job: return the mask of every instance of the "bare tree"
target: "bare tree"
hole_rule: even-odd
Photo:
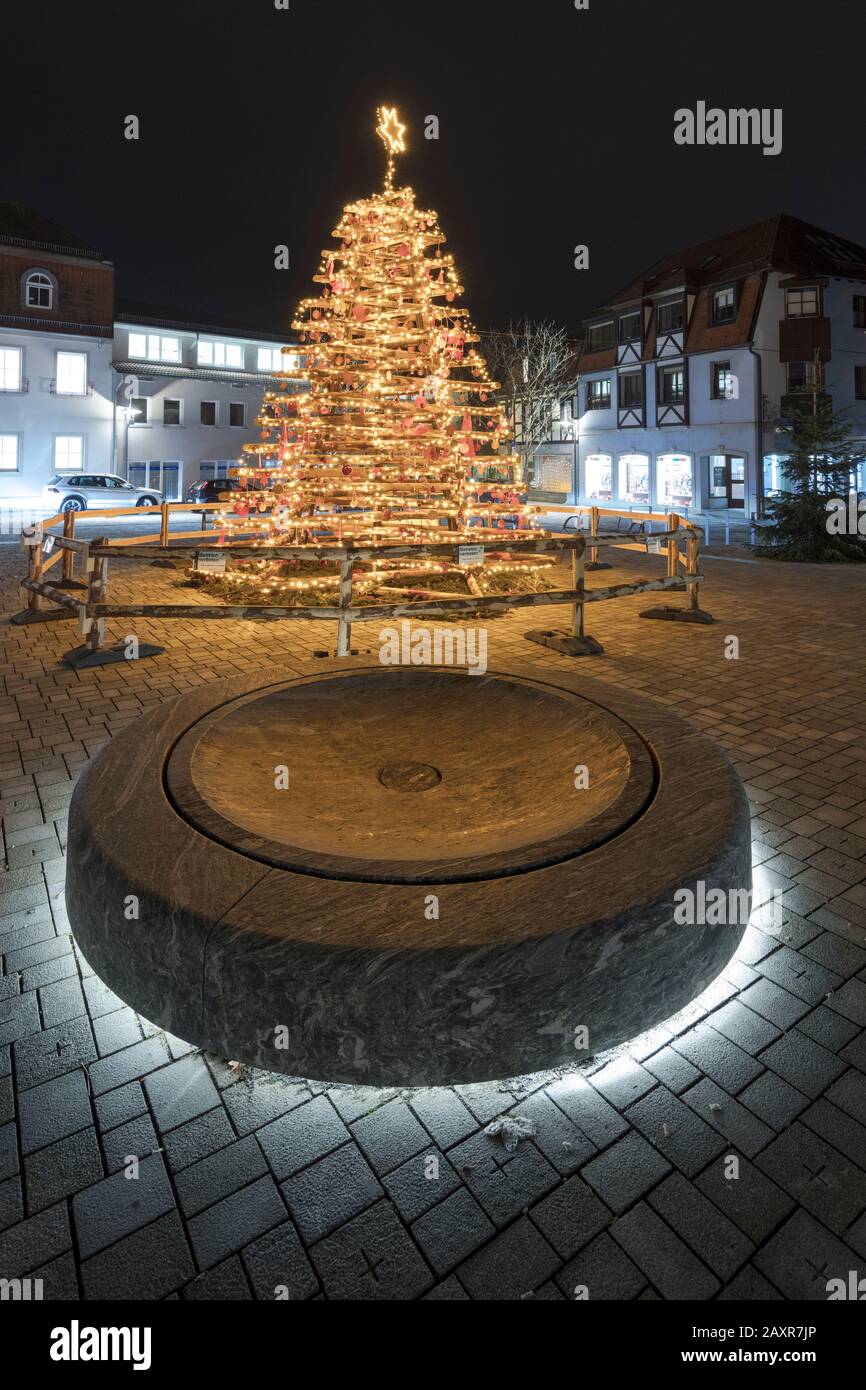
[[[550,321],[535,322],[526,318],[516,324],[510,323],[506,331],[482,334],[482,347],[492,378],[500,383],[498,395],[514,423],[514,450],[521,456],[525,478],[530,481],[531,464],[536,450],[551,438],[555,409],[557,420],[560,403],[577,391],[580,341],[568,337],[564,328]]]

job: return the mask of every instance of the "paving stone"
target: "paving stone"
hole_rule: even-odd
[[[429,1291],[427,1294],[423,1295],[422,1301],[470,1301],[469,1296],[460,1284],[456,1277],[452,1275]]]
[[[695,1185],[757,1246],[776,1228],[795,1205],[791,1196],[780,1188],[743,1156],[730,1151],[710,1165],[695,1181]],[[738,1164],[736,1170],[730,1162],[731,1157],[736,1157]]]
[[[666,1299],[687,1300],[704,1300],[712,1297],[719,1288],[719,1282],[706,1267],[645,1202],[640,1203],[611,1226],[611,1235]]]
[[[866,1029],[851,1039],[847,1040],[845,1045],[841,1047],[840,1057],[866,1074]]]
[[[827,1282],[833,1278],[847,1279],[851,1264],[851,1250],[804,1210],[797,1210],[785,1224],[753,1257],[753,1262],[761,1273],[789,1300],[806,1301],[827,1301]]]
[[[136,1015],[133,1010],[125,1008],[93,1019],[93,1030],[99,1055],[104,1057],[141,1041],[141,1031]]]
[[[591,1075],[591,1084],[615,1109],[624,1110],[648,1091],[656,1084],[656,1078],[636,1061],[629,1057],[622,1057],[614,1060]]]
[[[279,1299],[302,1300],[311,1298],[319,1289],[318,1280],[291,1222],[287,1221],[243,1249],[241,1258],[258,1299],[273,1300],[279,1295]]]
[[[722,1280],[728,1280],[754,1251],[754,1245],[699,1189],[679,1173],[673,1173],[648,1195],[647,1202],[655,1211],[703,1262],[706,1266]]]
[[[99,1096],[94,1101],[98,1126],[103,1132],[125,1123],[145,1113],[147,1108],[141,1084],[135,1081]]]
[[[175,1184],[181,1208],[185,1217],[192,1217],[207,1207],[263,1176],[268,1172],[267,1164],[254,1135],[250,1135],[182,1170],[175,1176]]]
[[[345,1124],[351,1124],[365,1115],[387,1103],[398,1095],[397,1088],[385,1088],[346,1085],[329,1088],[327,1092],[328,1098]]]
[[[309,1254],[329,1299],[404,1301],[417,1298],[431,1287],[434,1281],[424,1260],[387,1202],[381,1201],[314,1246]]]
[[[219,1097],[207,1068],[201,1057],[196,1055],[182,1058],[145,1077],[144,1086],[158,1129],[164,1133],[206,1112],[218,1104]],[[167,1050],[160,1039],[150,1039],[118,1055],[120,1059],[139,1049],[151,1049],[150,1056],[162,1058]]]
[[[804,947],[802,953],[842,979],[846,979],[860,971],[866,966],[866,950],[848,941],[831,931],[826,931]],[[866,863],[861,867],[866,868]]]
[[[275,1178],[280,1182],[345,1143],[351,1137],[327,1096],[319,1096],[276,1120],[258,1131],[258,1138]]]
[[[571,1174],[596,1153],[595,1147],[577,1126],[541,1091],[522,1102],[509,1112],[509,1116],[527,1120],[534,1128],[533,1141],[551,1164],[563,1175]]]
[[[739,1101],[777,1132],[787,1127],[809,1104],[808,1098],[772,1072],[765,1072],[739,1095]]]
[[[453,1089],[444,1087],[416,1091],[409,1096],[409,1104],[420,1121],[441,1149],[445,1149],[467,1137],[478,1128],[478,1121]],[[433,1298],[432,1293],[426,1297]]]
[[[730,1094],[735,1094],[758,1076],[762,1069],[761,1064],[712,1028],[703,1023],[675,1040],[673,1047],[695,1065],[704,1074],[717,1082]]]
[[[76,974],[61,979],[37,990],[45,1028],[53,1027],[85,1014],[86,1008],[80,982]]]
[[[801,1114],[801,1122],[847,1157],[861,1169],[866,1170],[866,1128],[825,1098],[821,1098]]]
[[[196,1301],[252,1301],[252,1295],[240,1259],[237,1255],[233,1255],[229,1259],[200,1275],[182,1290],[183,1300]]]
[[[415,1117],[405,1102],[394,1100],[355,1122],[351,1127],[352,1134],[374,1171],[381,1176],[401,1165],[405,1160],[430,1145],[430,1137]]]
[[[13,1278],[29,1274],[38,1266],[50,1261],[72,1247],[72,1240],[66,1203],[62,1202],[23,1221],[0,1234],[0,1277]]]
[[[622,1213],[670,1171],[671,1166],[667,1159],[638,1134],[632,1131],[583,1168],[582,1176],[614,1213]]]
[[[83,983],[89,1014],[94,1018],[107,1014],[125,1007],[124,1002],[97,977],[91,973]]]
[[[25,1193],[28,1213],[32,1215],[53,1205],[59,1200],[70,1196],[102,1178],[104,1169],[95,1128],[91,1127],[79,1131],[38,1150],[24,1158]]]
[[[140,1079],[156,1068],[161,1067],[168,1059],[167,1047],[159,1038],[151,1038],[143,1041],[121,1051],[93,1062],[89,1069],[94,1094],[99,1095],[134,1079]]]
[[[751,1265],[747,1265],[739,1273],[722,1291],[718,1296],[718,1301],[754,1302],[759,1301],[782,1301],[782,1295]]]
[[[415,1221],[411,1228],[413,1237],[436,1274],[441,1275],[453,1269],[477,1249],[492,1239],[496,1233],[495,1228],[471,1193],[464,1188],[460,1188]]]
[[[0,1043],[11,1043],[40,1031],[42,1027],[36,995],[32,994],[19,995],[0,1001]]]
[[[161,1155],[155,1154],[140,1161],[137,1178],[128,1178],[122,1170],[78,1193],[73,1199],[72,1212],[79,1247],[83,1260],[121,1239],[135,1230],[172,1210],[176,1204]]]
[[[699,1080],[701,1072],[671,1047],[666,1046],[645,1061],[644,1066],[671,1092],[678,1095]]]
[[[841,977],[827,970],[798,951],[783,946],[756,965],[758,972],[788,992],[812,1005],[817,1004],[841,983]]]
[[[866,1025],[866,982],[856,978],[848,981],[835,991],[827,1001],[828,1007],[860,1026]]]
[[[504,1087],[503,1088],[496,1081],[454,1086],[454,1091],[481,1124],[486,1124],[501,1114],[513,1102]]]
[[[613,1219],[612,1213],[579,1177],[572,1176],[531,1209],[531,1219],[562,1259],[570,1259],[604,1229]]]
[[[707,1123],[748,1156],[752,1157],[772,1139],[774,1133],[767,1126],[709,1079],[705,1078],[683,1096],[683,1100]]]
[[[286,1210],[272,1177],[266,1176],[211,1206],[188,1222],[189,1235],[197,1262],[202,1269],[207,1269],[248,1244],[258,1236],[282,1223],[286,1217]]]
[[[164,1298],[189,1282],[195,1273],[186,1238],[177,1211],[172,1211],[159,1219],[125,1237],[91,1258],[83,1260],[81,1270],[85,1298],[92,1301],[113,1300],[153,1301]]]
[[[472,1137],[449,1151],[449,1158],[455,1169],[496,1226],[502,1227],[558,1183],[558,1174],[530,1140],[522,1140],[511,1154],[502,1142],[482,1133]]]
[[[851,1068],[827,1089],[826,1099],[849,1115],[861,1124],[866,1125],[866,1075],[855,1068]]]
[[[589,1302],[635,1300],[648,1283],[645,1276],[612,1239],[607,1232],[603,1232],[563,1268],[554,1278],[567,1299],[574,1299],[588,1297]]]
[[[808,1004],[781,988],[770,980],[765,978],[747,988],[739,997],[739,1002],[783,1030],[790,1028],[810,1010]]]
[[[611,1143],[628,1129],[628,1124],[618,1112],[602,1098],[585,1079],[572,1074],[561,1078],[545,1088],[545,1093],[582,1131],[596,1147],[601,1148]]]
[[[866,1174],[830,1145],[803,1125],[796,1123],[756,1158],[758,1166],[833,1232],[840,1234],[866,1207]]]
[[[130,1157],[145,1158],[159,1149],[159,1141],[149,1115],[144,1114],[102,1135],[102,1140],[107,1174],[112,1174],[126,1167]]]
[[[833,1054],[798,1031],[794,1029],[773,1043],[761,1055],[761,1060],[778,1075],[812,1099],[817,1098],[835,1078],[845,1070],[845,1065]]]
[[[35,1269],[30,1277],[42,1281],[42,1301],[79,1301],[80,1293],[76,1264],[71,1251],[50,1262]]]
[[[22,1153],[26,1155],[93,1124],[87,1080],[82,1070],[74,1071],[22,1092],[19,1097],[19,1123]]]
[[[0,1182],[0,1233],[23,1219],[24,1213],[23,1193],[20,1177],[15,1175]],[[2,1270],[0,1270],[0,1277],[2,1277]]]
[[[833,1052],[838,1051],[857,1034],[858,1026],[830,1009],[823,1003],[798,1022],[796,1026],[798,1031],[803,1032],[814,1041]]]
[[[234,1142],[236,1136],[224,1109],[220,1106],[183,1124],[163,1135],[161,1140],[170,1169],[175,1173],[201,1160]]]
[[[433,1146],[429,1146],[382,1179],[384,1187],[403,1220],[410,1223],[448,1196],[460,1185],[460,1180],[446,1157]]]
[[[862,1258],[866,1260],[866,1212],[845,1234],[844,1239]]]
[[[303,1104],[311,1098],[308,1088],[301,1083],[293,1082],[279,1076],[256,1072],[252,1078],[242,1078],[240,1084],[227,1088],[224,1094],[224,1103],[238,1134],[243,1137]]]
[[[726,1147],[724,1140],[687,1106],[660,1085],[628,1110],[626,1117],[663,1156],[689,1176],[693,1176]]]
[[[472,1298],[487,1300],[514,1300],[526,1296],[545,1283],[560,1266],[560,1258],[528,1218],[524,1216],[458,1267],[458,1278]]]
[[[776,1026],[746,1007],[737,1000],[731,1000],[711,1015],[707,1021],[709,1026],[743,1050],[754,1056],[780,1036],[780,1031]]]
[[[293,1218],[305,1241],[310,1244],[320,1239],[373,1204],[383,1196],[382,1188],[357,1147],[351,1143],[346,1144],[306,1167],[282,1184],[281,1190]]]

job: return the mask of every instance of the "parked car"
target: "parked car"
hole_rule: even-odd
[[[188,503],[214,503],[225,499],[227,494],[234,492],[259,492],[263,490],[262,484],[253,480],[244,480],[232,477],[228,478],[202,480],[190,485],[187,490],[186,499]]]
[[[164,501],[163,493],[150,488],[136,487],[118,475],[106,474],[82,474],[82,475],[54,477],[43,489],[43,499],[47,507],[62,512],[86,510],[90,507],[99,508],[138,506],[158,506]]]

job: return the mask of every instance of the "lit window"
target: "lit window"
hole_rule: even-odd
[[[730,368],[730,362],[716,362],[711,365],[711,395],[713,399],[734,399],[734,376]]]
[[[18,434],[0,434],[0,471],[16,471],[18,467]]]
[[[83,468],[84,456],[84,437],[80,435],[64,436],[55,437],[54,460],[54,466],[57,471],[75,471]]]
[[[129,358],[157,361],[180,362],[180,341],[174,337],[166,337],[156,334],[130,333],[129,338]]]
[[[218,367],[243,368],[243,350],[241,346],[236,344],[229,344],[219,341],[200,341],[197,345],[197,360],[200,365],[210,365]]]
[[[809,317],[818,315],[818,287],[808,287],[806,288],[786,290],[786,314],[788,318],[799,317]]]
[[[662,404],[678,404],[684,401],[684,371],[682,367],[663,369],[660,375],[660,398]]]
[[[26,277],[24,300],[26,307],[52,308],[54,301],[54,283],[48,275],[42,272],[33,272]]]
[[[226,365],[230,367],[239,368],[243,368],[243,355],[242,348],[238,345],[226,345]]]
[[[87,355],[83,353],[59,352],[57,354],[56,385],[56,393],[62,395],[70,395],[81,396],[85,395],[87,390]]]
[[[608,454],[591,454],[586,457],[585,464],[585,494],[588,498],[610,500],[612,496],[612,457]]]
[[[299,358],[296,354],[286,353],[280,348],[261,347],[258,349],[257,370],[264,372],[281,372],[297,370]]]
[[[163,337],[161,340],[161,360],[168,362],[179,362],[180,358],[180,344],[178,339],[173,337]]]
[[[587,382],[586,410],[603,409],[610,407],[610,379],[601,379]]]
[[[215,344],[205,341],[199,341],[197,345],[197,361],[199,365],[212,365],[214,361],[213,349]]]
[[[13,348],[0,348],[0,391],[18,392],[21,388],[21,381],[22,377],[21,370],[22,354],[21,349]]]
[[[148,399],[144,397],[132,397],[129,402],[129,407],[130,413],[129,418],[130,424],[135,425],[148,424]]]
[[[147,335],[136,333],[130,333],[128,350],[130,358],[139,359],[145,359],[147,356]]]

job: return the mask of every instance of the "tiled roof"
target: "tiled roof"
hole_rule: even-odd
[[[275,380],[283,382],[284,378],[275,378],[273,373],[257,372],[207,367],[189,367],[178,364],[155,363],[138,359],[125,361],[114,361],[113,366],[118,373],[132,375],[142,379],[161,377],[179,380],[183,379],[204,380],[240,385],[270,385]]]
[[[866,248],[787,214],[778,215],[675,252],[662,258],[608,299],[604,308],[635,302],[648,295],[656,295],[683,285],[693,289],[732,277],[772,269],[794,273],[834,275],[866,279]]]
[[[44,250],[49,250],[96,260],[105,260],[103,253],[88,247],[76,237],[64,229],[23,204],[10,202],[0,202],[0,243],[28,246]]]

